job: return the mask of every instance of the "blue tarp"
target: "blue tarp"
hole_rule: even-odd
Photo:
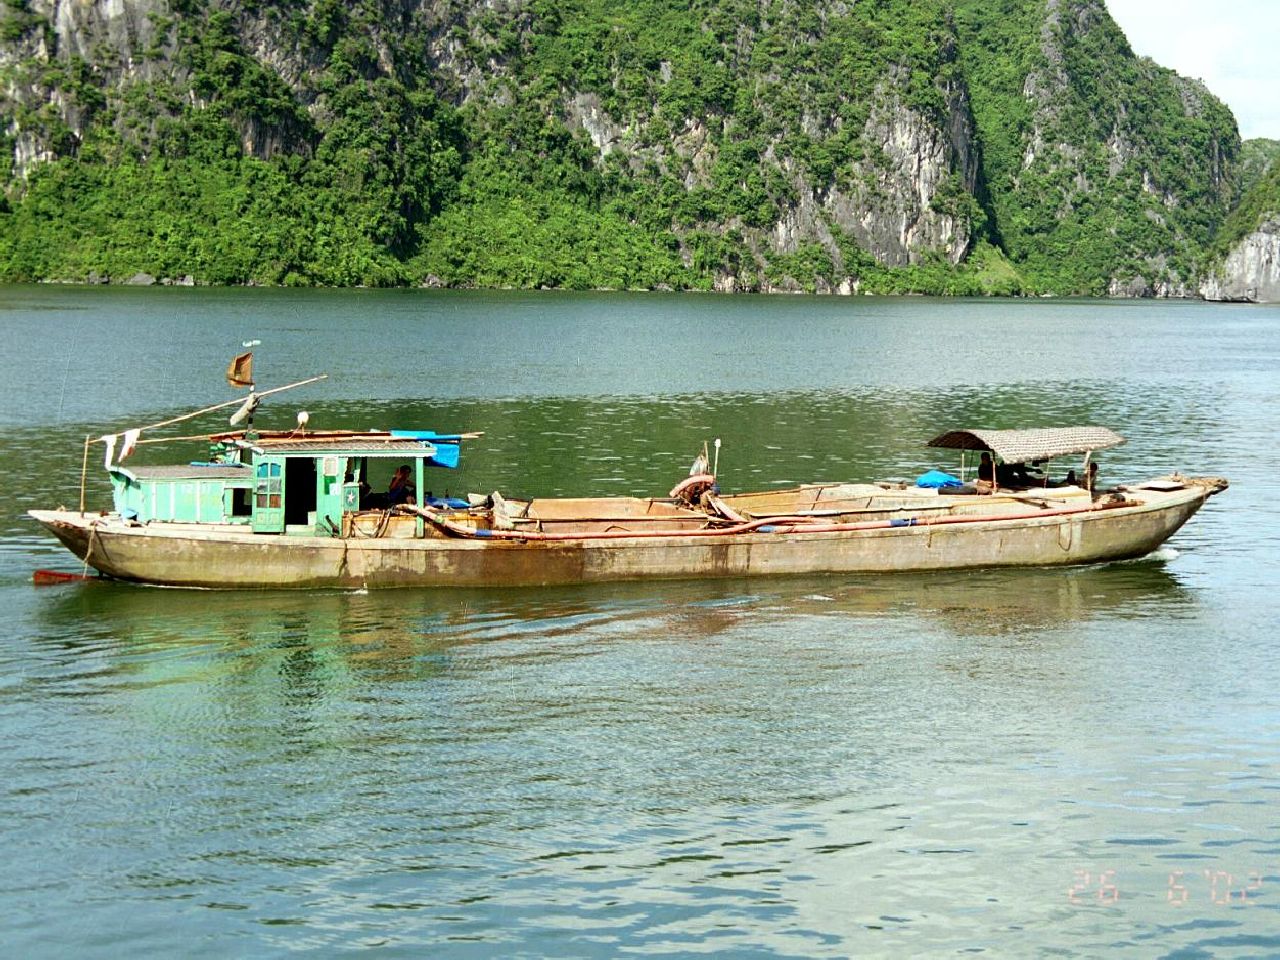
[[[426,462],[432,465],[450,468],[457,468],[460,461],[460,444],[441,442],[437,440],[433,442],[436,451],[433,457],[428,458]]]
[[[439,434],[434,431],[426,430],[399,430],[393,429],[388,432],[392,437],[400,439],[415,439],[436,442],[448,442],[459,443],[463,438],[461,434]]]
[[[439,497],[428,495],[425,500],[425,504],[430,507],[456,509],[466,509],[469,505],[468,501],[463,499],[451,497]]]
[[[390,435],[398,439],[428,440],[436,449],[436,454],[425,461],[430,465],[449,468],[458,468],[460,460],[460,447],[462,436],[458,434],[438,434],[433,431],[423,430],[390,430]]]
[[[963,486],[963,482],[956,477],[938,470],[930,470],[917,478],[915,486],[931,489],[939,489]]]

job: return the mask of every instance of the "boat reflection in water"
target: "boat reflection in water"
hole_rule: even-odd
[[[603,584],[591,589],[556,587],[509,590],[397,591],[392,593],[263,591],[229,615],[224,593],[205,591],[169,591],[137,586],[104,591],[98,583],[65,587],[40,607],[43,644],[73,654],[80,650],[127,656],[169,648],[203,648],[218,657],[281,650],[304,645],[345,662],[355,673],[370,670],[419,677],[440,673],[436,658],[456,647],[590,636],[593,642],[708,639],[745,627],[810,618],[870,627],[889,617],[937,623],[958,635],[976,637],[1036,633],[1102,618],[1125,620],[1171,615],[1193,603],[1193,597],[1157,558],[1060,570],[1004,569],[847,577],[830,575],[762,580],[752,579]]]
[[[863,788],[910,782],[919,746],[974,721],[975,702],[1031,717],[1036,703],[1092,702],[1111,680],[1094,655],[1098,636],[1135,632],[1119,622],[1183,617],[1196,601],[1158,559],[1061,570],[998,570],[852,577],[832,576],[486,590],[262,591],[231,604],[225,592],[79,583],[45,594],[35,612],[33,650],[43,666],[25,682],[28,697],[51,702],[91,680],[91,695],[127,742],[143,741],[149,776],[209,779],[254,811],[263,776],[280,785],[310,778],[260,818],[273,831],[302,795],[323,809],[355,784],[374,798],[391,783],[413,799],[405,821],[423,825],[439,817],[492,822],[492,796],[507,798],[511,821],[523,823],[539,807],[525,798],[558,795],[557,824],[600,811],[769,802],[828,782],[834,771]]]

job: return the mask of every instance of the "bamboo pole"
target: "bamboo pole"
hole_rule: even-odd
[[[296,443],[309,443],[318,445],[331,444],[345,437],[363,437],[373,433],[384,433],[384,431],[346,430],[324,430],[319,436],[307,435],[300,435],[292,439]],[[242,431],[227,431],[217,433],[168,437],[141,438],[137,441],[137,445],[203,440],[211,441],[239,435]],[[463,440],[474,440],[484,436],[483,431],[457,434]],[[92,442],[98,442],[95,438]]]
[[[200,409],[184,415],[138,428],[139,432],[156,429],[185,421],[204,414],[235,405],[244,403],[246,399],[242,397]],[[327,379],[327,375],[321,375],[258,393],[257,396],[260,398],[322,380]],[[100,437],[90,442],[102,442]]]
[[[220,434],[200,434],[175,437],[145,438],[137,440],[137,445],[187,441],[204,440],[211,440]]]
[[[87,468],[89,448],[92,439],[91,435],[87,435],[84,443],[80,489],[79,512],[83,515],[85,511]]]

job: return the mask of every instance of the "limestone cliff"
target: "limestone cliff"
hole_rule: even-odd
[[[1280,143],[1269,140],[1251,140],[1244,144],[1244,158],[1240,179],[1241,197],[1219,231],[1212,249],[1211,267],[1200,286],[1200,294],[1209,300],[1280,302],[1280,163]]]
[[[1134,55],[1101,0],[1046,0],[1041,4],[1012,4],[1012,17],[992,22],[988,0],[959,0],[965,14],[961,38],[984,147],[984,172],[990,187],[992,213],[1002,242],[1010,257],[1050,287],[1067,280],[1067,288],[1119,296],[1178,295],[1194,284],[1204,247],[1231,207],[1240,142],[1231,112],[1200,84]]]
[[[1205,279],[1200,291],[1205,299],[1219,301],[1280,302],[1280,217],[1272,217],[1234,245],[1220,266]]]
[[[77,151],[87,128],[108,97],[171,71],[173,47],[167,38],[167,4],[156,0],[34,0],[8,4],[0,19],[5,41],[0,43],[0,123],[10,142],[13,175],[24,179],[34,165]]]
[[[711,286],[723,290],[922,290],[1180,295],[1232,192],[1239,143],[1230,114],[1201,87],[1134,56],[1099,0],[718,0],[691,5],[673,0],[314,0],[298,4],[272,0],[6,0],[0,7],[0,244],[0,276],[187,275],[219,282],[437,282],[455,285]],[[110,200],[49,219],[43,212],[88,188]],[[185,219],[163,193],[176,190],[193,199]],[[238,159],[222,144],[222,129],[237,145]]]

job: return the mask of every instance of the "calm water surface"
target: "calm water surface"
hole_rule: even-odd
[[[888,956],[952,954],[1169,957],[1280,956],[1280,607],[1277,425],[1280,421],[1280,309],[1173,303],[953,302],[912,299],[86,289],[0,287],[0,449],[8,473],[0,526],[0,943],[10,956],[281,956],[374,947],[391,956]],[[1157,555],[1140,561],[1080,569],[601,586],[559,590],[217,593],[96,584],[34,589],[32,568],[77,565],[21,515],[27,508],[77,502],[82,439],[227,399],[222,368],[252,338],[263,387],[328,372],[330,380],[265,404],[258,422],[283,427],[305,406],[313,426],[483,429],[460,471],[437,480],[451,492],[665,493],[704,440],[722,437],[721,474],[726,488],[906,475],[953,462],[921,444],[944,427],[1103,423],[1131,441],[1103,456],[1104,480],[1179,469],[1229,476],[1233,485]],[[91,471],[90,503],[108,499],[100,469]]]

